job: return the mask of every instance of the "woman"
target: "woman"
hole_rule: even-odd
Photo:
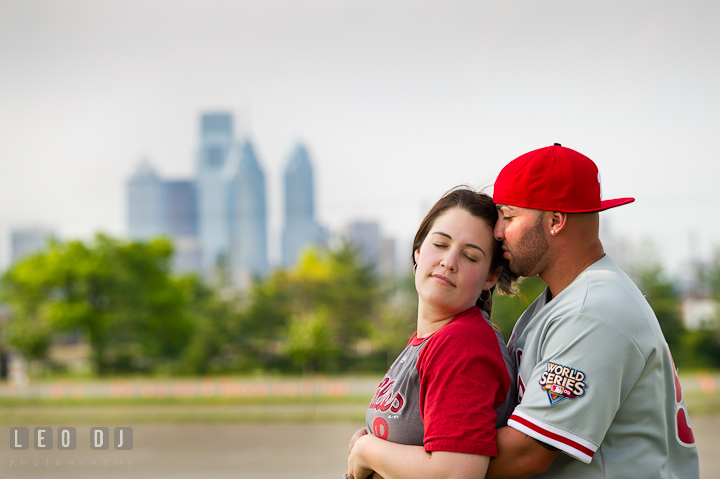
[[[374,473],[387,479],[457,477],[484,477],[490,456],[496,456],[495,426],[505,423],[514,405],[515,393],[508,393],[514,380],[514,371],[507,372],[512,366],[500,334],[495,331],[489,321],[492,293],[496,285],[506,293],[511,293],[515,278],[505,265],[500,245],[492,235],[498,212],[489,196],[464,188],[450,191],[435,204],[423,221],[415,237],[413,256],[415,283],[419,298],[416,333],[385,375],[368,409],[366,417],[367,427],[358,431],[351,439],[347,478],[364,479]]]

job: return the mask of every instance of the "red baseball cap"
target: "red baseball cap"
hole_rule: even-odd
[[[502,169],[494,185],[493,203],[534,209],[577,213],[601,211],[633,202],[635,198],[622,198],[602,201],[600,174],[594,162],[578,152],[555,143],[554,145],[529,152],[515,159]]]

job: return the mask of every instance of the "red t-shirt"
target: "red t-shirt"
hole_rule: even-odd
[[[495,436],[496,409],[504,402],[510,385],[510,380],[495,332],[478,307],[473,307],[458,316],[427,338],[412,337],[407,346],[385,375],[367,411],[366,419],[368,427],[377,436],[400,444],[424,445],[426,451],[448,451],[493,456],[497,455]]]

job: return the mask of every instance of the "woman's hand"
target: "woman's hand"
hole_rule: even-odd
[[[353,435],[349,444],[348,453],[349,455],[358,439],[366,435],[370,434],[369,430],[365,427],[360,429]],[[368,479],[382,479],[384,478],[375,472],[373,472],[371,476],[368,476]],[[353,477],[349,473],[347,477]]]
[[[374,471],[368,466],[367,455],[367,448],[375,441],[383,441],[374,436],[365,428],[365,431],[361,430],[356,433],[351,440],[348,463],[348,477],[355,479],[365,479],[371,477],[380,477],[378,476],[373,476]]]
[[[359,438],[370,433],[367,427],[364,427],[359,430],[353,435],[349,444],[348,453],[349,455],[352,450],[355,443]]]

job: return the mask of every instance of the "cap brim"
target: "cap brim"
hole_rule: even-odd
[[[633,198],[617,198],[619,199],[602,200],[599,208],[587,209],[588,210],[583,210],[565,211],[568,213],[574,213],[597,212],[602,211],[634,202],[636,200]]]

